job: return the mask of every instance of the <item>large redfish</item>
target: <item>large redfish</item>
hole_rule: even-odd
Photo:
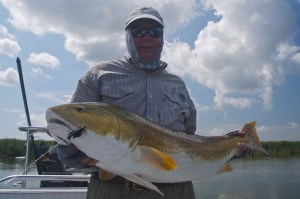
[[[228,135],[220,136],[208,136],[192,135],[181,132],[176,132],[163,127],[120,107],[103,103],[72,103],[49,108],[46,113],[46,117],[48,124],[48,130],[53,137],[61,144],[73,144],[88,156],[100,161],[95,165],[100,168],[113,174],[121,176],[133,182],[148,188],[154,190],[163,195],[159,190],[152,182],[169,183],[196,180],[205,177],[215,175],[224,171],[224,167],[231,158],[235,156],[238,143],[244,143],[252,149],[268,154],[261,146],[255,130],[256,121],[246,124],[242,130],[245,132],[245,136],[232,136]],[[107,179],[113,176],[102,175],[102,177]]]

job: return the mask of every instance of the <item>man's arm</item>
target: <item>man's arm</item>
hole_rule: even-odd
[[[84,74],[78,82],[76,89],[72,97],[71,102],[96,102],[101,100],[100,90],[99,89],[97,84],[97,80],[93,74],[89,71],[88,72]],[[85,154],[78,149],[73,145],[69,145],[65,146],[59,145],[58,148],[57,152],[59,157],[62,162],[68,166],[75,168],[82,168],[87,166],[91,166],[95,164],[95,160],[90,158]]]
[[[80,161],[87,158],[87,157],[84,153],[79,150],[73,145],[58,145],[57,152],[59,159],[66,165],[73,168],[79,168],[77,169],[84,168],[84,165],[80,164]]]
[[[100,86],[98,85],[98,81],[96,76],[90,71],[89,71],[85,73],[78,82],[77,86],[73,95],[70,102],[97,102],[101,101]]]
[[[235,156],[231,159],[234,159],[242,157],[247,155],[250,154],[251,150],[251,148],[249,148],[246,144],[242,143],[238,143]],[[245,132],[237,130],[232,132],[226,134],[226,135],[233,136],[238,136],[242,137],[245,136]]]
[[[197,115],[195,107],[193,102],[190,98],[189,96],[188,99],[189,107],[190,111],[190,115],[186,120],[184,124],[185,126],[185,130],[186,128],[185,132],[188,134],[194,134],[196,130],[196,121]]]

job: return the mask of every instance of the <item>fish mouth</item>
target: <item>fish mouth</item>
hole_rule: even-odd
[[[48,126],[53,124],[58,125],[63,127],[67,127],[70,131],[71,132],[79,128],[77,128],[73,125],[72,124],[72,128],[68,123],[56,118],[49,118],[49,120],[47,120]]]
[[[59,115],[54,112],[50,109],[49,108],[46,112],[47,129],[47,134],[52,137],[58,141],[66,141],[66,139],[70,134],[71,133],[78,131],[82,128],[71,122],[63,118]]]
[[[60,124],[66,126],[68,126],[66,123],[56,118],[50,118],[48,123],[53,123]]]
[[[62,117],[50,109],[49,108],[46,112],[47,129],[47,133],[50,137],[54,138],[57,142],[63,145],[67,145],[71,144],[70,139],[71,137],[75,138],[80,136],[84,130],[84,128],[80,127],[68,120]]]
[[[46,112],[46,120],[49,126],[49,124],[56,124],[64,126],[70,129],[70,131],[74,131],[79,129],[80,127],[69,121],[63,118],[62,117],[51,110],[48,109]]]

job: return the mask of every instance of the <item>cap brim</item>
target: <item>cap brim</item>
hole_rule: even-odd
[[[126,23],[125,29],[133,22],[139,19],[151,19],[155,21],[161,25],[163,28],[164,26],[163,22],[159,19],[159,18],[152,15],[146,14],[142,14],[144,15],[141,15],[134,17],[131,19]]]

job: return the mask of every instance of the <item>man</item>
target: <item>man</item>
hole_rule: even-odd
[[[159,59],[164,44],[163,33],[164,23],[162,18],[156,10],[150,7],[143,7],[134,10],[127,19],[125,28],[126,32],[126,43],[128,52],[123,59],[119,59],[111,61],[101,62],[94,66],[83,75],[79,81],[71,102],[95,102],[100,101],[108,103],[115,104],[130,110],[141,116],[170,129],[190,133],[194,133],[196,129],[196,110],[183,81],[178,77],[165,71],[167,64]],[[141,198],[146,199],[163,198],[158,193],[128,181],[121,177],[117,176],[108,181],[100,181],[97,173],[93,173],[91,181],[88,190],[87,198],[92,199],[101,198],[105,199],[130,198]],[[195,198],[192,182],[183,182],[181,183],[161,183],[156,185],[165,195],[164,199],[181,199],[186,198],[191,199]],[[63,162],[72,167],[80,167],[93,166],[97,161],[88,157],[73,146],[59,146],[59,155]]]

